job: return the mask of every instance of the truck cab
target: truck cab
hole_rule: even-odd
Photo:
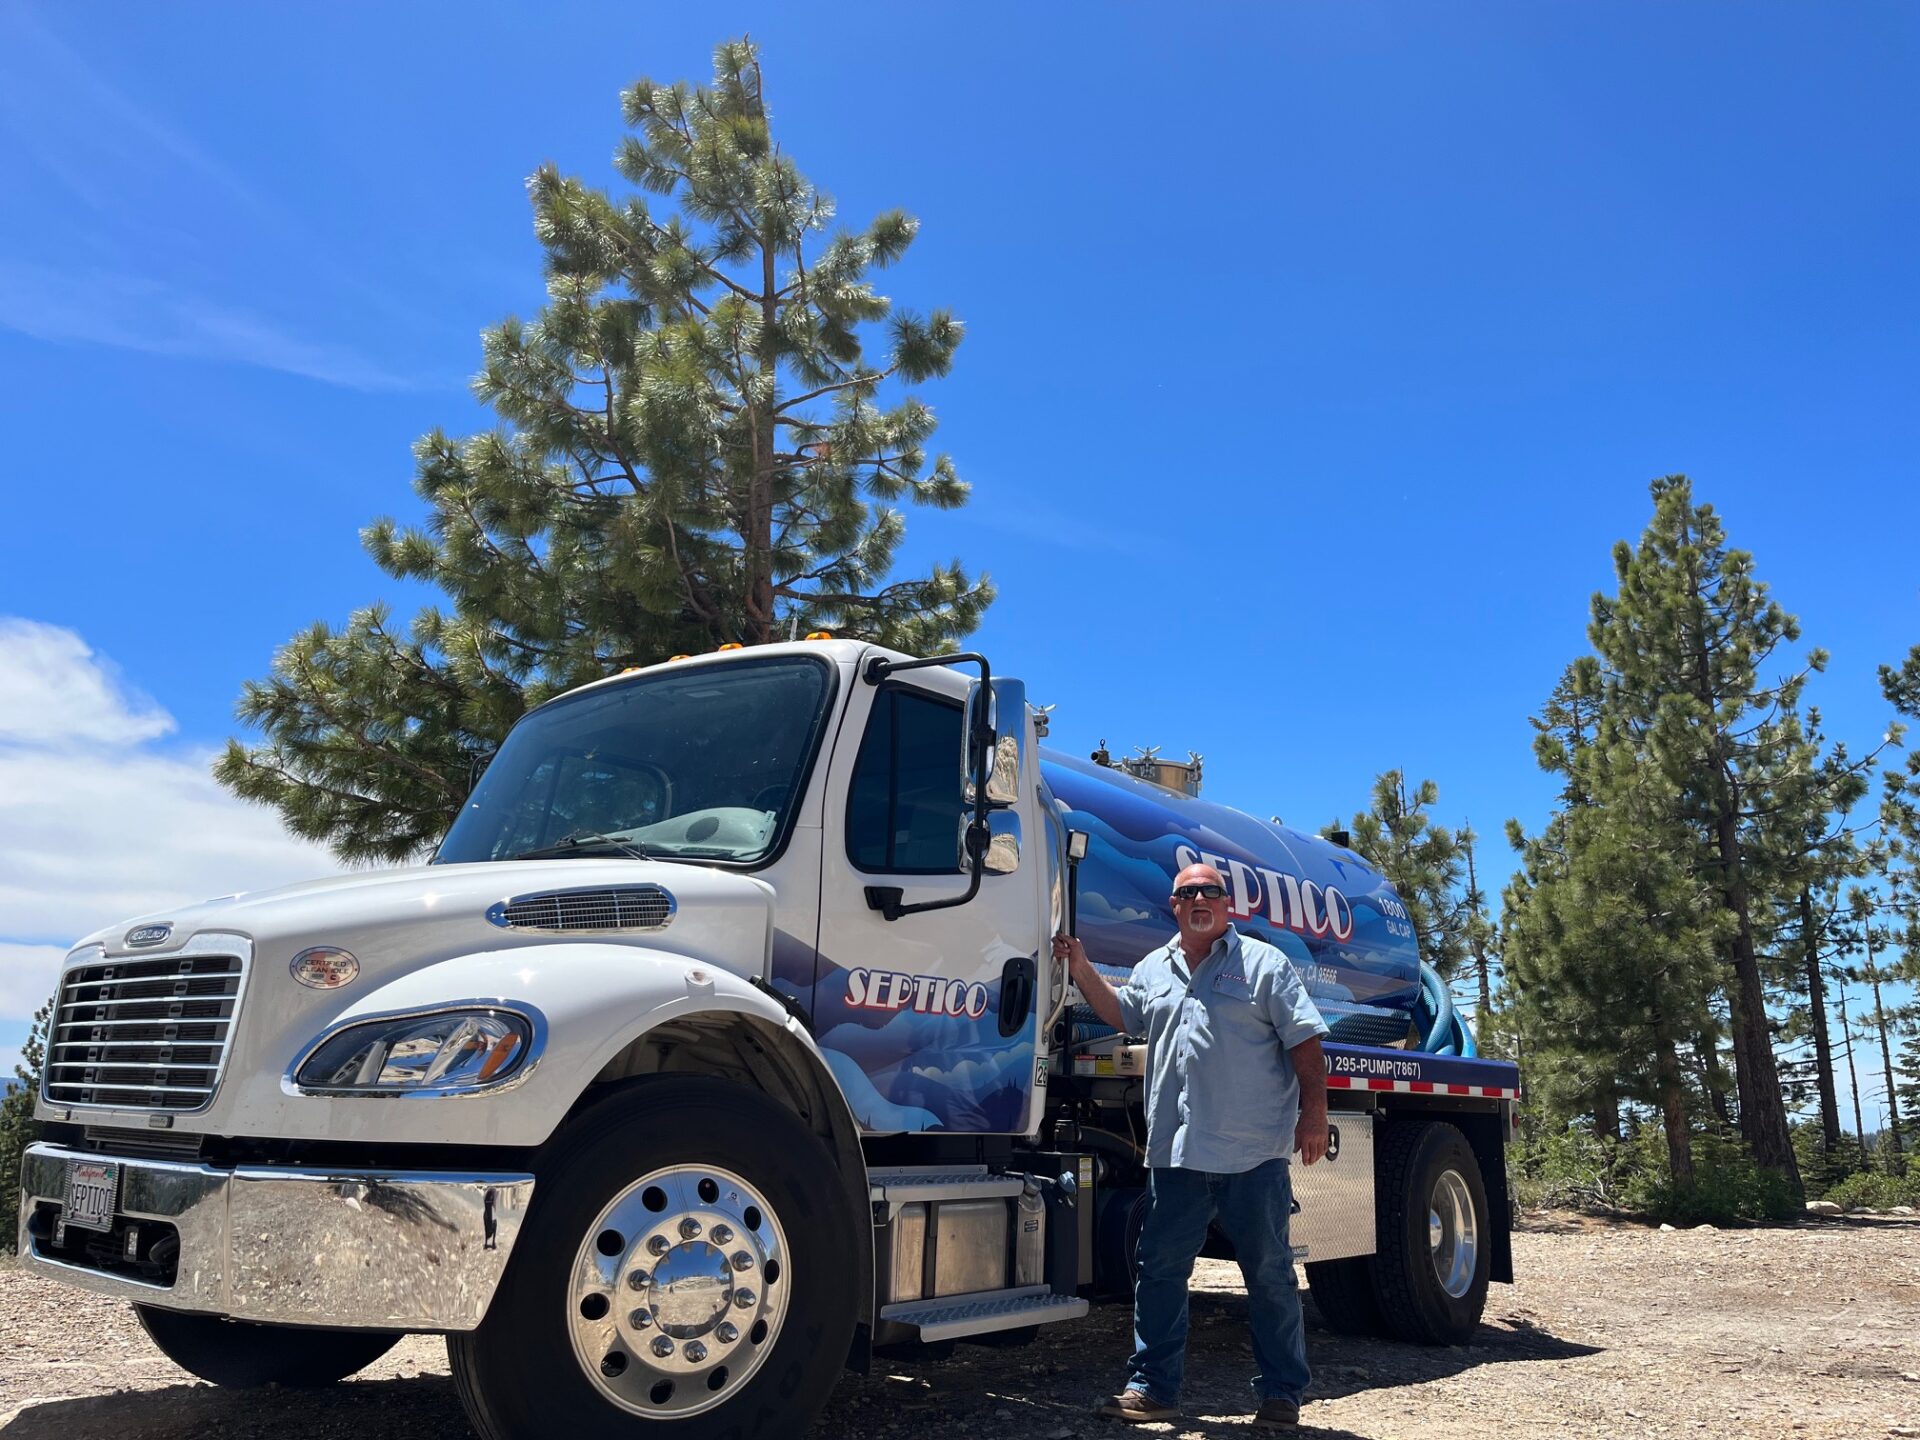
[[[163,1351],[218,1384],[323,1383],[359,1369],[409,1330],[444,1333],[467,1414],[481,1433],[796,1434],[823,1402],[840,1368],[883,1347],[1024,1336],[1128,1290],[1141,1180],[1127,1037],[1085,1039],[1048,941],[1074,914],[1075,862],[1090,843],[1042,765],[1043,716],[980,655],[921,660],[862,643],[822,639],[680,658],[583,686],[528,712],[491,760],[430,863],[207,901],[115,925],[83,939],[63,964],[37,1112],[47,1131],[24,1162],[20,1256],[37,1273],[131,1302]],[[1503,1259],[1504,1193],[1492,1183],[1514,1090],[1484,1085],[1470,1134],[1416,1199],[1448,1249],[1417,1258],[1440,1282],[1436,1326],[1470,1326]],[[1374,1325],[1375,1138],[1396,1092],[1351,1070],[1348,1162],[1320,1216],[1346,1215],[1305,1258],[1347,1289],[1352,1328]],[[1404,1120],[1379,1130],[1382,1152],[1412,1143]]]

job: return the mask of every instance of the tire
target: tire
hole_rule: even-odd
[[[390,1350],[402,1338],[399,1333],[367,1330],[326,1330],[267,1325],[135,1304],[136,1315],[151,1340],[172,1362],[199,1378],[225,1388],[253,1388],[271,1384],[297,1389],[330,1385],[362,1369]]]
[[[563,1434],[681,1440],[749,1440],[802,1434],[839,1378],[849,1353],[857,1311],[855,1245],[862,1240],[828,1149],[790,1112],[754,1090],[706,1076],[650,1078],[622,1087],[577,1116],[537,1165],[533,1204],[489,1312],[477,1330],[447,1338],[453,1377],[470,1421],[483,1440],[519,1440]]]
[[[1387,1333],[1376,1294],[1373,1256],[1306,1263],[1305,1268],[1311,1297],[1326,1328],[1338,1334],[1358,1336],[1383,1336]]]
[[[1391,1120],[1376,1132],[1376,1199],[1381,1208],[1373,1268],[1377,1306],[1388,1336],[1427,1345],[1463,1345],[1479,1326],[1490,1276],[1493,1221],[1477,1159],[1463,1134],[1450,1123]],[[1437,1212],[1445,1238],[1438,1249],[1429,1238]],[[1470,1237],[1471,1244],[1452,1243]]]

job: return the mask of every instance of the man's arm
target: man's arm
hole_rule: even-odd
[[[1109,983],[1089,961],[1079,940],[1061,933],[1053,938],[1053,952],[1056,960],[1067,960],[1071,980],[1102,1022],[1123,1033],[1128,1029],[1117,994]]]
[[[1327,1068],[1321,1037],[1314,1036],[1291,1048],[1287,1053],[1298,1080],[1300,1091],[1300,1112],[1296,1127],[1296,1146],[1305,1165],[1311,1165],[1325,1156],[1328,1147]]]

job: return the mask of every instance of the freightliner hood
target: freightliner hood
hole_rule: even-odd
[[[533,1000],[534,995],[591,1013],[610,976],[589,952],[621,962],[622,949],[633,950],[631,977],[662,968],[661,956],[678,957],[743,977],[766,975],[775,900],[771,886],[746,875],[700,866],[615,857],[426,866],[361,872],[154,912],[95,932],[79,944],[103,946],[109,958],[155,959],[212,936],[236,936],[248,966],[220,1084],[206,1111],[174,1115],[170,1129],[214,1134],[320,1138],[389,1135],[392,1125],[363,1128],[365,1112],[394,1104],[386,1100],[344,1102],[287,1096],[281,1083],[291,1061],[337,1020],[430,1002]],[[487,919],[488,909],[516,895],[654,884],[671,894],[676,910],[664,928],[568,932],[506,928]],[[316,944],[346,948],[360,961],[359,978],[335,991],[316,991],[293,980],[289,967],[293,956]],[[40,1115],[105,1126],[146,1126],[148,1111],[41,1105]],[[172,927],[164,942],[139,948],[126,945],[128,934],[152,924]],[[409,1112],[474,1102],[402,1102]],[[548,1048],[584,1039],[554,1034]],[[380,1003],[386,988],[394,989],[395,1004]],[[405,978],[438,966],[432,977]]]

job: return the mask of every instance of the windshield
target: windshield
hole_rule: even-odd
[[[529,714],[512,730],[439,848],[438,863],[505,860],[541,853],[558,856],[639,853],[649,856],[747,862],[763,859],[780,843],[821,730],[831,671],[821,660],[790,656],[670,670],[554,702]]]

